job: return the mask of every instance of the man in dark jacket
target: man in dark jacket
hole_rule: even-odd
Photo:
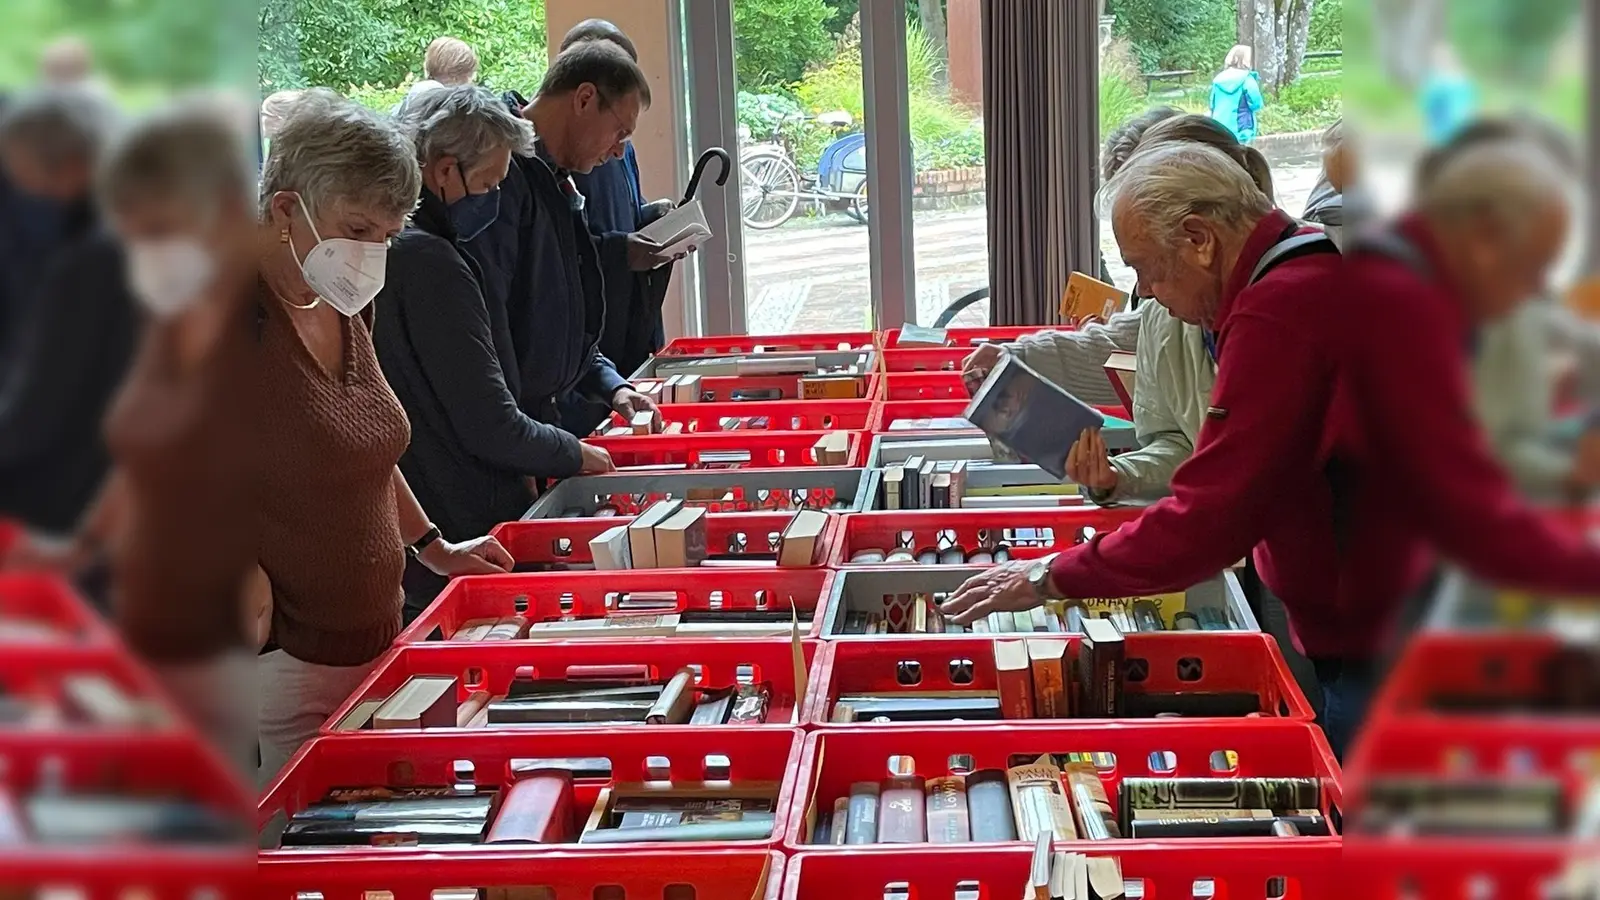
[[[418,210],[389,253],[385,287],[375,304],[374,344],[381,365],[412,425],[412,440],[399,465],[418,498],[448,540],[484,534],[499,523],[520,518],[533,498],[527,478],[556,478],[611,470],[609,454],[552,425],[531,418],[517,406],[521,383],[507,383],[503,369],[516,363],[508,329],[493,327],[483,299],[478,264],[456,244],[460,234],[477,231],[496,213],[497,193],[515,154],[532,154],[533,128],[486,88],[461,86],[437,89],[411,101],[403,119],[414,133],[424,186]],[[412,560],[408,563],[405,582],[408,617],[426,608],[446,580]]]
[[[639,262],[647,268],[637,269],[628,251],[629,237],[671,210],[676,204],[668,198],[646,203],[643,198],[637,161],[630,141],[620,158],[609,159],[587,174],[575,174],[573,180],[586,199],[586,214],[590,230],[598,244],[606,291],[606,313],[600,351],[615,363],[620,373],[632,373],[665,344],[662,307],[673,270],[672,262],[648,259]],[[593,17],[574,26],[562,40],[561,52],[585,41],[609,41],[623,50],[635,62],[639,61],[636,45],[614,23]],[[587,433],[604,419],[608,411],[603,406],[568,397],[562,404],[563,422],[577,433]]]
[[[47,533],[71,530],[94,496],[109,464],[100,432],[101,419],[132,358],[139,325],[136,308],[125,286],[122,256],[114,240],[96,227],[90,193],[94,166],[113,112],[92,93],[70,88],[42,88],[15,98],[0,117],[0,159],[9,187],[22,195],[23,209],[41,204],[59,211],[49,249],[41,258],[14,261],[4,293],[9,309],[6,346],[0,353],[0,517],[13,517]],[[8,230],[27,229],[15,205],[0,211]]]
[[[605,404],[627,417],[656,405],[631,387],[598,348],[605,318],[605,296],[598,252],[584,216],[584,201],[570,177],[621,155],[642,110],[649,106],[649,87],[641,70],[617,46],[593,41],[573,48],[553,62],[533,103],[524,103],[518,95],[508,94],[505,102],[533,124],[536,135],[534,156],[514,159],[501,188],[496,218],[477,235],[461,234],[466,250],[482,267],[484,294],[492,326],[508,328],[514,357],[504,368],[507,381],[520,384],[519,406],[529,415],[545,423],[559,423],[557,399],[574,392]],[[659,253],[662,248],[635,234],[628,240],[629,252],[642,259]]]

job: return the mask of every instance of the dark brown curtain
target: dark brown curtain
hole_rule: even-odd
[[[1071,271],[1099,272],[1093,199],[1097,184],[1095,169],[1098,147],[1098,4],[1092,0],[990,0],[983,4],[984,91],[991,302],[991,321],[997,325],[1056,324],[1059,301]]]

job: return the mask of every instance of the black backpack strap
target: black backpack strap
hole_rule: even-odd
[[[1291,236],[1279,241],[1264,254],[1253,271],[1248,283],[1253,285],[1259,281],[1276,266],[1292,259],[1319,253],[1340,253],[1339,249],[1331,237],[1322,232],[1317,232]]]

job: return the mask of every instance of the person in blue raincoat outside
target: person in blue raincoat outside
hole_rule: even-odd
[[[1257,114],[1264,104],[1259,78],[1253,69],[1253,51],[1250,46],[1241,44],[1234,47],[1225,58],[1224,69],[1216,75],[1213,81],[1210,104],[1210,116],[1228,128],[1241,143],[1250,143],[1257,133]]]

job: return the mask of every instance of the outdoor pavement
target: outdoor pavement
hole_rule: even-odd
[[[841,214],[820,218],[798,218],[773,231],[746,231],[747,331],[751,335],[870,329],[870,282],[867,228]],[[982,206],[956,211],[916,211],[914,218],[917,322],[928,324],[954,300],[988,283],[986,212]],[[1281,160],[1270,157],[1280,206],[1294,214],[1301,211],[1319,173],[1319,160],[1301,155]],[[1113,279],[1124,289],[1132,288],[1133,274],[1123,265],[1109,228],[1102,230],[1101,242]],[[956,320],[959,325],[987,324],[988,302],[973,305]]]

